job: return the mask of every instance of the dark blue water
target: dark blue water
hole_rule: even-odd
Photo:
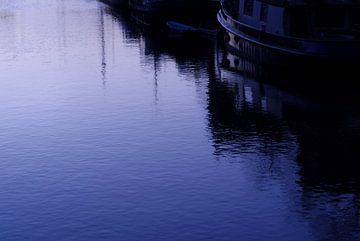
[[[95,1],[77,0],[1,0],[0,6],[0,240],[68,241],[111,240],[137,241],[162,240],[197,241],[204,240],[281,241],[360,240],[360,179],[356,165],[359,160],[360,115],[341,106],[326,106],[283,91],[220,67],[222,58],[215,43],[204,39],[193,40],[180,36],[156,35],[144,32],[131,19],[111,12],[109,8]]]

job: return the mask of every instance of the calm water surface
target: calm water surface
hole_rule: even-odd
[[[193,41],[177,36],[145,34],[126,17],[115,15],[105,5],[89,0],[0,0],[0,240],[77,240],[120,240],[129,241],[166,240],[197,241],[204,240],[281,241],[360,240],[360,180],[356,166],[360,136],[360,118],[356,111],[346,111],[342,108],[327,108],[218,67],[218,53],[214,43],[204,40]]]

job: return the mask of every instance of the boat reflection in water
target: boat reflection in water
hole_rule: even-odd
[[[125,18],[118,18],[121,25],[123,41],[130,46],[139,48],[141,64],[146,71],[153,74],[153,83],[154,102],[162,106],[164,97],[163,88],[170,85],[162,77],[167,66],[175,64],[178,76],[182,76],[186,84],[194,86],[200,103],[205,111],[209,141],[212,147],[212,154],[220,166],[238,170],[237,178],[233,180],[237,190],[224,186],[222,182],[216,183],[211,192],[218,197],[223,196],[224,204],[216,206],[218,217],[223,217],[224,233],[220,232],[219,236],[234,240],[241,236],[246,240],[261,240],[276,237],[280,240],[355,240],[360,234],[359,226],[360,218],[360,179],[357,173],[358,145],[360,141],[360,111],[355,100],[349,97],[344,104],[341,83],[337,83],[339,92],[333,91],[328,97],[333,101],[324,103],[311,91],[306,95],[300,95],[292,89],[285,86],[276,84],[306,77],[299,72],[281,71],[282,65],[269,67],[232,54],[217,47],[213,42],[200,38],[191,38],[154,33],[143,30]],[[209,200],[201,200],[202,210],[210,211]],[[327,75],[321,73],[311,75],[307,72],[309,79]],[[201,221],[203,217],[201,213],[196,217]],[[217,177],[215,172],[210,179]],[[220,175],[219,180],[227,179]],[[211,220],[211,226],[216,221]]]
[[[314,59],[300,59],[293,56],[286,57],[282,55],[281,62],[264,62],[259,59],[250,56],[246,54],[242,55],[224,46],[227,49],[223,56],[222,65],[232,70],[243,73],[244,75],[253,77],[262,82],[268,83],[297,94],[309,95],[321,101],[334,101],[337,95],[336,102],[341,102],[358,99],[357,90],[360,83],[357,79],[357,63],[351,60],[335,62],[331,61],[314,61]],[[261,48],[254,52],[261,56],[275,54],[271,49]]]
[[[219,67],[217,77],[209,81],[209,124],[214,143],[215,154],[224,157],[232,156],[243,157],[245,153],[260,153],[261,158],[254,160],[247,160],[249,169],[253,168],[264,172],[264,181],[270,181],[265,176],[270,175],[273,179],[277,179],[286,190],[291,208],[300,214],[299,218],[307,222],[315,240],[355,240],[359,237],[360,207],[360,177],[357,170],[357,165],[359,160],[358,147],[360,140],[360,116],[359,108],[353,108],[358,102],[342,104],[343,95],[334,95],[333,98],[338,104],[321,103],[311,97],[298,96],[265,83],[263,78],[270,75],[264,67],[225,51],[219,55]]]
[[[360,178],[357,173],[358,145],[360,141],[360,110],[354,107],[359,103],[349,97],[345,105],[342,92],[349,88],[342,88],[338,82],[338,92],[329,93],[328,99],[332,97],[332,102],[323,103],[313,93],[320,90],[314,87],[314,92],[308,91],[306,96],[295,94],[293,89],[287,89],[282,85],[276,88],[276,84],[291,81],[291,77],[300,80],[307,77],[314,79],[319,76],[325,78],[330,77],[322,72],[304,75],[291,73],[291,70],[281,72],[282,65],[276,69],[256,63],[223,50],[219,50],[210,42],[200,39],[175,38],[149,34],[140,31],[128,36],[138,36],[140,48],[144,57],[143,65],[154,68],[154,85],[156,90],[162,83],[158,83],[156,72],[161,70],[169,59],[175,60],[180,76],[188,76],[189,81],[194,81],[199,98],[208,112],[208,128],[214,152],[220,165],[235,164],[241,165],[242,173],[254,186],[252,190],[243,183],[238,187],[248,190],[248,194],[253,203],[243,197],[238,197],[238,204],[247,206],[256,213],[258,209],[263,210],[261,215],[270,215],[269,220],[261,222],[243,210],[239,214],[234,211],[233,216],[243,215],[248,223],[238,232],[246,238],[255,237],[261,238],[272,237],[274,229],[280,240],[286,240],[290,237],[294,240],[340,240],[355,240],[360,234],[359,226],[360,218]],[[272,228],[260,228],[260,232],[253,232],[247,237],[247,227],[257,226],[264,222]],[[258,205],[269,205],[267,210],[261,209]],[[237,234],[227,233],[235,238]],[[294,237],[294,233],[298,233],[298,238]],[[287,219],[288,225],[282,222]],[[303,84],[309,82],[304,79]]]

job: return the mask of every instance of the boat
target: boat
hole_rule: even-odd
[[[194,34],[206,36],[216,36],[217,32],[216,29],[212,29],[201,27],[196,27],[183,23],[175,21],[167,21],[167,23],[166,23],[169,29],[173,32],[183,34]]]
[[[198,29],[192,26],[184,24],[179,22],[173,21],[169,21],[168,20],[167,25],[172,31],[182,33],[194,33],[198,31]]]
[[[217,19],[224,31],[224,41],[227,48],[239,55],[243,55],[261,62],[278,60],[282,56],[314,57],[323,59],[344,60],[360,60],[360,0],[314,0],[310,1],[304,0],[221,0],[221,9],[217,15]]]

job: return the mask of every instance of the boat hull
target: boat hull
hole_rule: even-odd
[[[257,31],[253,29],[243,25],[221,11],[220,11],[217,16],[218,21],[224,30],[224,37],[227,47],[231,51],[239,55],[245,56],[261,62],[269,62],[280,61],[282,57],[289,58],[300,58],[304,59],[309,58],[318,59],[324,61],[360,61],[360,40],[317,41],[315,40],[301,39],[286,37],[274,36],[261,31]]]

